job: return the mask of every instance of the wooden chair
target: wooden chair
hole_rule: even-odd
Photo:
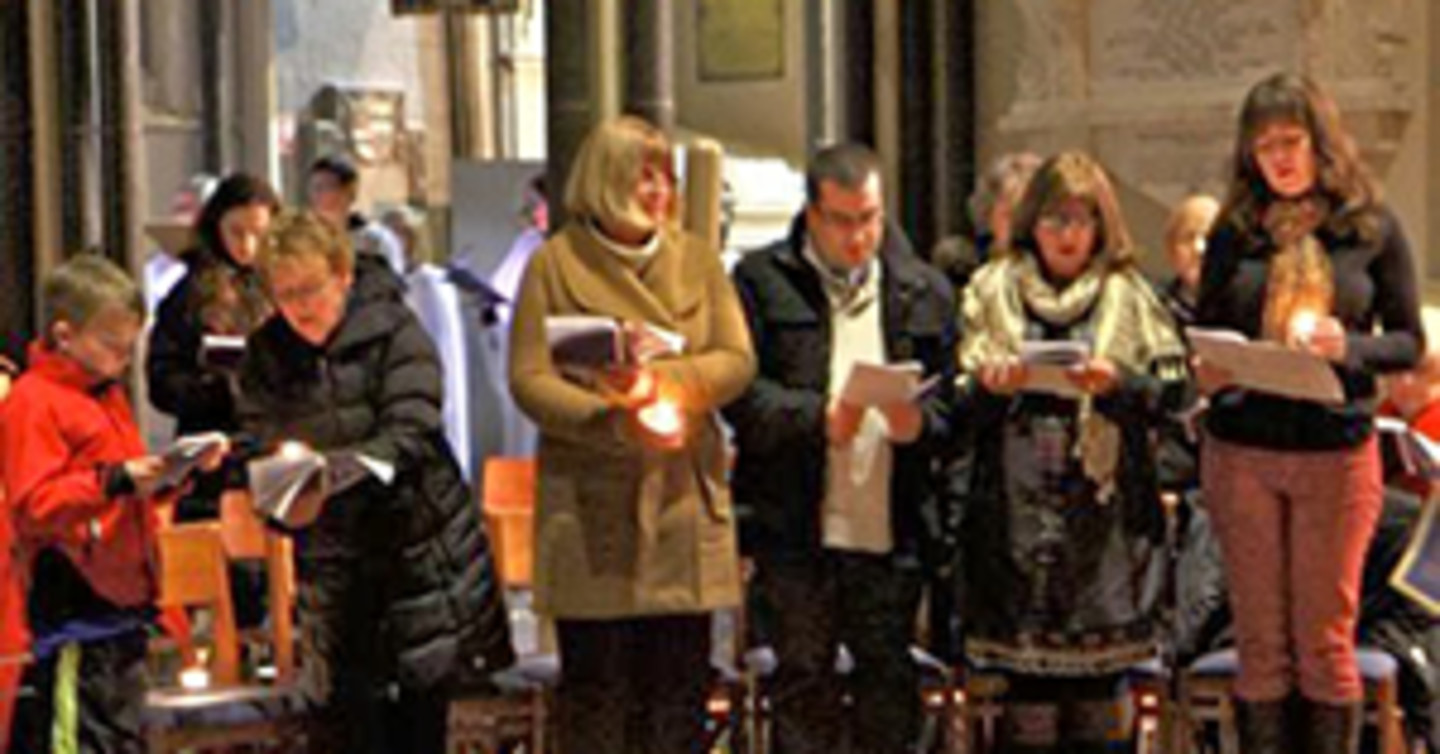
[[[553,654],[521,655],[516,666],[494,675],[496,692],[459,698],[451,702],[447,751],[452,754],[501,752],[507,744],[524,744],[527,754],[544,754],[548,721],[548,696],[558,677],[558,662]],[[535,501],[536,469],[533,458],[494,458],[485,462],[481,506],[498,575],[514,613],[526,602],[533,575],[533,513]]]
[[[160,566],[160,594],[157,602],[160,607],[206,608],[212,614],[213,654],[214,660],[210,673],[213,684],[221,686],[233,686],[240,681],[239,643],[227,566],[218,524],[192,523],[170,526],[159,531]]]
[[[486,460],[484,471],[482,509],[500,577],[507,588],[527,588],[532,585],[534,556],[533,533],[536,486],[536,461],[532,458],[515,458],[497,457]]]
[[[278,751],[292,751],[300,736],[302,703],[291,685],[266,685],[242,682],[239,633],[236,625],[222,525],[218,522],[177,524],[160,530],[160,606],[204,607],[211,613],[214,648],[209,688],[191,690],[175,687],[155,688],[147,696],[146,725],[151,752],[222,751],[238,746],[266,746]]]
[[[1238,666],[1238,656],[1233,648],[1210,653],[1197,660],[1182,674],[1179,699],[1180,735],[1175,748],[1177,754],[1187,754],[1195,749],[1195,741],[1206,732],[1206,726],[1215,726],[1218,736],[1220,754],[1238,754],[1240,750],[1235,708],[1232,697],[1232,686]],[[1402,714],[1398,697],[1398,663],[1381,650],[1361,647],[1358,651],[1358,661],[1365,686],[1365,713],[1367,726],[1373,727],[1376,738],[1376,751],[1380,754],[1403,754],[1407,751]]]
[[[220,530],[226,558],[232,561],[262,561],[266,567],[269,622],[262,635],[271,647],[277,682],[283,684],[293,682],[295,675],[295,634],[294,627],[295,575],[293,541],[288,537],[268,529],[254,510],[247,492],[231,492],[221,497]]]

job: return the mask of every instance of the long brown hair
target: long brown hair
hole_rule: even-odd
[[[1079,199],[1091,207],[1096,217],[1096,234],[1091,263],[1102,263],[1115,270],[1134,264],[1135,250],[1112,184],[1100,164],[1086,154],[1076,151],[1068,151],[1049,158],[1036,170],[1019,202],[1012,225],[1012,248],[1018,252],[1038,255],[1039,247],[1034,232],[1042,214],[1067,199]]]
[[[1355,142],[1343,125],[1335,101],[1310,78],[1290,73],[1278,73],[1258,82],[1248,93],[1239,116],[1239,128],[1233,156],[1231,179],[1220,220],[1252,239],[1265,234],[1265,213],[1271,205],[1281,200],[1268,186],[1255,156],[1255,142],[1262,129],[1276,122],[1300,125],[1309,134],[1316,164],[1315,198],[1319,199],[1319,225],[1339,235],[1357,232],[1369,241],[1379,229],[1373,211],[1379,200],[1379,189],[1360,158]]]

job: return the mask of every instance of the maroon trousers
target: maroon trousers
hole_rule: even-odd
[[[1213,519],[1222,550],[1234,616],[1240,662],[1235,694],[1245,701],[1260,702],[1282,699],[1297,688],[1310,700],[1339,705],[1361,699],[1364,692],[1355,659],[1355,636],[1362,566],[1381,509],[1383,492],[1381,461],[1374,438],[1353,449],[1313,452],[1279,451],[1239,446],[1208,437],[1203,444],[1202,478],[1206,505]]]

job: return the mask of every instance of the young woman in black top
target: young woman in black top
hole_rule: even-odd
[[[1204,258],[1197,324],[1231,329],[1320,355],[1330,362],[1345,391],[1340,406],[1288,399],[1229,384],[1229,375],[1209,364],[1197,363],[1197,379],[1210,396],[1202,468],[1204,494],[1219,534],[1231,589],[1240,661],[1237,683],[1243,752],[1354,752],[1358,738],[1362,687],[1355,662],[1354,641],[1361,567],[1381,505],[1381,469],[1372,427],[1377,375],[1413,366],[1423,349],[1416,280],[1409,248],[1395,216],[1382,204],[1331,99],[1305,77],[1285,74],[1269,77],[1250,90],[1241,113],[1230,189]]]

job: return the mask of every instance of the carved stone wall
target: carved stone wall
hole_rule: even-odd
[[[1244,94],[1253,83],[1276,70],[1296,70],[1316,77],[1336,98],[1368,162],[1387,187],[1417,249],[1426,249],[1428,214],[1440,177],[1432,178],[1427,90],[1440,75],[1429,70],[1430,13],[1424,0],[1148,0],[1015,0],[1009,3],[983,4],[979,12],[982,161],[1008,150],[1031,149],[1046,154],[1068,147],[1089,150],[1113,172],[1137,237],[1148,247],[1157,248],[1167,207],[1193,190],[1221,193],[1234,139],[1235,117]]]

